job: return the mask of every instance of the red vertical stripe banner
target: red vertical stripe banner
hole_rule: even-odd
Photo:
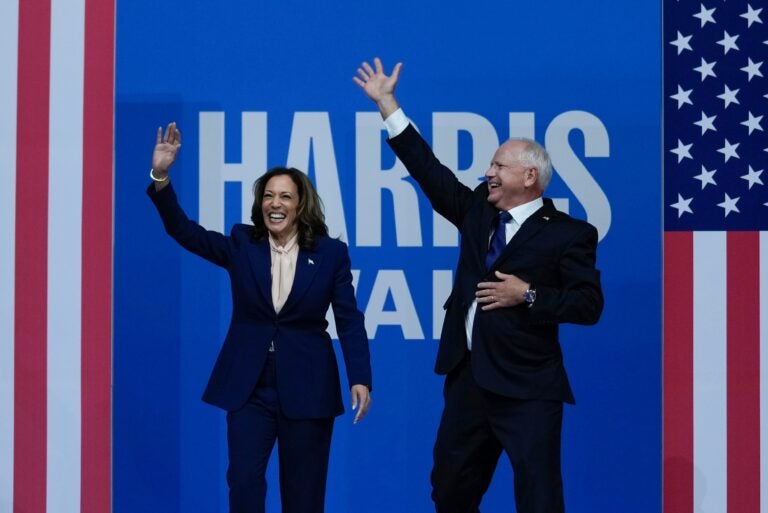
[[[664,237],[664,312],[663,334],[664,338],[663,359],[663,511],[673,513],[693,513],[693,290],[693,235],[689,232],[665,232]]]
[[[760,303],[760,279],[759,232],[728,232],[727,237],[727,296],[727,435],[728,455],[727,459],[728,477],[727,491],[728,503],[728,513],[760,513]]]
[[[111,348],[112,326],[113,171],[115,16],[115,0],[86,0],[84,78],[83,196],[82,370],[82,464],[81,489],[82,513],[103,513],[111,510]]]
[[[19,2],[17,114],[16,221],[15,254],[15,283],[14,312],[15,324],[14,347],[14,456],[13,479],[14,511],[29,513],[45,513],[46,509],[47,414],[46,409],[47,360],[46,355],[47,245],[48,178],[50,43],[50,29],[51,13],[49,0],[27,0]]]
[[[1,504],[16,513],[43,513],[60,510],[99,513],[111,512],[111,401],[114,121],[115,0],[87,0],[73,5],[42,0],[18,0],[18,41],[15,98],[15,216],[13,244],[3,249],[12,261],[14,283],[11,310],[13,318],[13,404],[5,411],[12,412],[11,429],[2,431],[13,451],[10,476],[3,475]],[[67,257],[82,268],[69,280],[62,280],[60,271]],[[62,241],[71,241],[78,251],[62,251]],[[71,215],[57,224],[56,208]],[[77,151],[69,151],[71,140],[78,140]],[[70,201],[51,201],[66,196]],[[54,355],[73,355],[61,360]]]

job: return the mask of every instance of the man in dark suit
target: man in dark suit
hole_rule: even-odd
[[[477,512],[502,451],[507,453],[513,468],[517,513],[556,513],[564,511],[560,462],[560,445],[563,402],[575,402],[563,364],[558,334],[559,323],[595,324],[604,306],[599,273],[595,266],[598,235],[594,227],[556,210],[543,193],[553,173],[547,151],[532,139],[509,139],[494,153],[484,182],[474,190],[462,185],[451,171],[442,165],[406,118],[394,95],[402,65],[397,63],[391,75],[385,75],[380,59],[376,58],[373,67],[364,62],[354,80],[378,106],[389,134],[389,144],[428,197],[434,209],[458,228],[462,238],[454,286],[445,306],[446,312],[436,363],[436,373],[447,375],[444,387],[445,404],[435,444],[431,494],[438,512]]]

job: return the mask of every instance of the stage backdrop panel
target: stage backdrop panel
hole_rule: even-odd
[[[364,310],[371,341],[375,387],[370,415],[356,427],[349,412],[336,421],[327,494],[327,511],[431,511],[429,479],[432,445],[442,406],[442,379],[432,373],[444,302],[449,292],[457,253],[457,234],[432,211],[387,146],[379,115],[350,78],[361,61],[379,55],[389,70],[398,59],[405,63],[398,92],[405,110],[437,152],[467,184],[478,184],[497,145],[511,135],[533,136],[548,147],[557,170],[548,194],[564,210],[599,227],[599,261],[607,304],[601,322],[595,327],[566,326],[562,331],[562,346],[578,404],[565,410],[562,458],[569,512],[653,512],[661,509],[661,342],[660,15],[657,3],[585,2],[390,2],[383,6],[343,0],[330,6],[311,2],[224,2],[135,0],[117,5],[114,312],[114,512],[225,512],[227,499],[224,413],[201,402],[200,396],[227,327],[231,307],[226,273],[181,249],[167,237],[145,193],[156,128],[175,120],[184,134],[182,153],[171,174],[187,214],[211,229],[228,231],[232,224],[249,218],[252,182],[269,167],[288,164],[307,170],[323,197],[331,233],[349,243],[360,308]],[[513,493],[510,466],[504,457],[482,507],[489,511],[510,511]],[[270,468],[269,511],[280,511],[275,463]]]

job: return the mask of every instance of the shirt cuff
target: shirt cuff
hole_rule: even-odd
[[[386,128],[390,139],[395,137],[400,134],[406,129],[410,122],[404,113],[403,109],[399,107],[399,109],[386,118],[384,122]]]

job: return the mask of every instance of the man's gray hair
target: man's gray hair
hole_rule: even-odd
[[[525,148],[521,150],[518,156],[519,161],[527,165],[538,169],[538,183],[542,191],[546,189],[552,177],[552,166],[550,158],[546,149],[533,139],[519,137],[508,139],[511,141],[519,141],[525,143]]]

